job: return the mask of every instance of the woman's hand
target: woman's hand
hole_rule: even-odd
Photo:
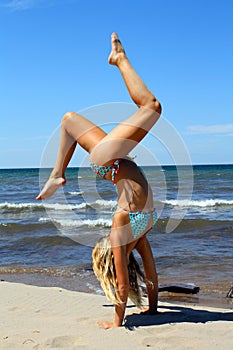
[[[112,322],[98,322],[98,325],[103,328],[107,330],[107,329],[119,327],[119,326]]]

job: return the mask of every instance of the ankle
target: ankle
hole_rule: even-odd
[[[116,64],[118,67],[119,68],[121,67],[119,66],[124,66],[124,65],[129,63],[127,56],[126,57],[125,53],[118,53],[118,58],[117,56]]]
[[[60,172],[62,171],[56,170],[55,169],[51,172],[50,177],[51,178],[55,179],[60,178],[65,178],[64,173]]]

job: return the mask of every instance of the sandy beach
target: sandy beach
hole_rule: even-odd
[[[182,306],[159,301],[159,314],[153,316],[139,315],[140,310],[128,303],[125,326],[105,331],[97,325],[97,321],[112,320],[113,316],[113,307],[104,296],[71,291],[55,287],[54,288],[31,286],[18,283],[2,282],[0,284],[1,299],[0,304],[1,315],[0,336],[0,349],[120,349],[137,349],[154,348],[158,350],[169,349],[185,350],[190,349],[209,349],[228,350],[232,349],[233,328],[233,314],[231,310],[184,304]]]

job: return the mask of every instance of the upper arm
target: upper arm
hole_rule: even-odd
[[[118,247],[113,247],[112,249],[114,257],[114,262],[116,273],[116,274],[118,285],[127,285],[129,284],[128,269],[127,263],[126,246],[120,246]]]
[[[113,222],[110,235],[110,239],[112,250],[114,257],[114,263],[115,267],[118,286],[121,284],[129,284],[128,271],[128,264],[126,246],[129,240],[129,236],[130,232],[129,228],[129,216],[127,212],[121,210],[114,213]]]

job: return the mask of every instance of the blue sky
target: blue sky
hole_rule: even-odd
[[[75,0],[0,0],[1,56],[0,75],[1,79],[0,90],[1,97],[0,110],[1,125],[0,134],[0,168],[29,167],[39,167],[43,151],[52,134],[57,128],[64,113],[68,111],[82,111],[92,106],[117,102],[131,102],[117,68],[108,65],[107,60],[110,48],[110,34],[115,30],[119,35],[133,65],[149,87],[162,103],[164,120],[169,121],[186,146],[193,164],[214,163],[233,163],[233,96],[232,92],[233,72],[232,68],[233,56],[232,38],[233,34],[232,16],[233,4],[232,0],[161,0],[129,1],[123,0],[113,1]],[[153,151],[157,155],[160,164],[170,164],[170,159],[165,150],[151,143],[148,137],[146,147],[154,147]],[[92,120],[102,125],[103,121],[99,115]]]

